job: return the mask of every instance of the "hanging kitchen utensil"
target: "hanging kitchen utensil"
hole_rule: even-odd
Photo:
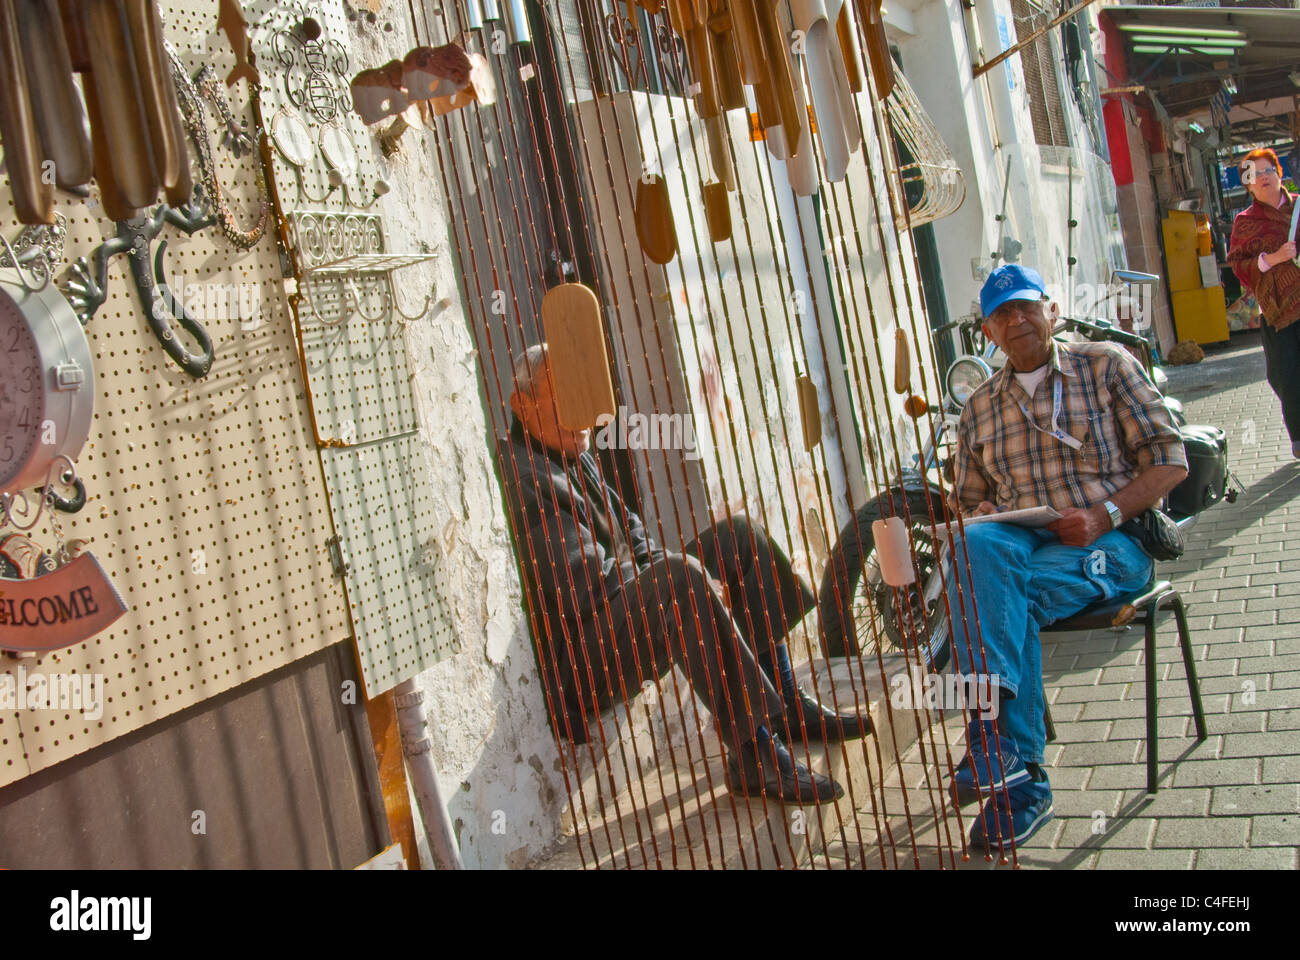
[[[49,224],[53,222],[53,183],[42,177],[43,150],[23,63],[22,42],[14,0],[0,0],[0,132],[5,148],[5,156],[15,211],[19,221],[28,224]]]
[[[883,0],[855,0],[862,23],[865,37],[867,54],[875,84],[877,97],[882,100],[889,96],[894,86],[893,61],[883,19]]]
[[[635,219],[638,239],[643,250],[652,262],[662,265],[669,263],[677,253],[677,242],[667,186],[663,177],[656,174],[643,176],[638,180],[635,207]]]
[[[17,7],[27,84],[44,158],[52,163],[55,183],[63,190],[80,192],[93,175],[93,159],[88,122],[82,100],[72,75],[72,65],[56,0],[18,0]]]
[[[732,236],[732,221],[727,188],[722,182],[703,183],[702,190],[709,236],[712,242],[717,243],[727,241]]]
[[[807,110],[798,103],[802,98],[797,89],[802,84],[796,84],[787,35],[779,19],[777,8],[785,0],[737,0],[750,3],[753,7],[764,49],[763,65],[766,81],[778,107],[784,134],[782,146],[786,156],[797,156],[805,144],[803,133],[807,123]]]
[[[831,182],[841,181],[847,172],[849,153],[836,83],[845,79],[838,59],[838,44],[833,36],[822,0],[791,0],[794,26],[804,37],[804,57],[816,120],[817,134],[821,142],[825,176]]]
[[[863,92],[865,84],[860,57],[857,46],[853,20],[847,0],[838,0],[839,11],[834,19],[838,38],[851,92],[855,94]]]
[[[796,380],[805,450],[810,452],[820,443],[823,429],[816,386],[808,375],[801,375]]]
[[[566,283],[553,288],[544,295],[541,312],[558,419],[561,426],[571,430],[593,429],[602,415],[612,416],[617,412],[599,302],[593,291],[580,283]]]
[[[115,184],[123,204],[136,210],[152,205],[158,196],[161,183],[149,129],[138,93],[140,84],[122,9],[117,0],[83,0],[81,11],[86,36],[90,44],[91,71],[82,78],[94,143],[96,179],[103,178]],[[101,159],[108,167],[101,171]],[[105,197],[105,210],[111,201]]]

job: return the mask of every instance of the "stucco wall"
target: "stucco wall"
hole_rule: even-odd
[[[421,675],[416,683],[424,691],[440,784],[466,867],[517,867],[555,841],[566,799],[537,672],[497,478],[486,441],[489,433],[473,342],[457,290],[456,270],[447,227],[448,206],[432,147],[434,132],[416,128],[403,135],[401,153],[380,165],[393,190],[379,201],[392,249],[437,252],[437,260],[403,271],[400,286],[407,311],[436,283],[438,301],[427,318],[410,326],[408,341],[428,458],[421,466],[430,472],[436,501],[445,518],[437,545],[438,567],[448,577],[444,592],[462,640],[462,651]],[[414,45],[405,8],[392,7],[373,25],[360,18],[352,27],[353,68],[359,70],[404,56]],[[415,812],[423,864],[431,863]]]

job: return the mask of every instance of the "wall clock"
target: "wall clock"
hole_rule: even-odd
[[[91,425],[95,395],[91,354],[85,333],[73,309],[52,283],[34,289],[13,269],[0,269],[0,492],[11,493],[46,484],[51,464],[60,457],[75,459],[83,447]]]

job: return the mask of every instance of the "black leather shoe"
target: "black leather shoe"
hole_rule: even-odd
[[[738,751],[731,751],[727,761],[726,774],[728,787],[735,793],[743,795],[763,795],[779,800],[804,804],[818,804],[832,802],[845,794],[843,788],[831,778],[811,771],[796,761],[779,737],[774,734],[769,745],[763,748],[752,742],[742,745]]]
[[[870,716],[850,714],[839,715],[810,696],[803,688],[799,686],[797,699],[785,698],[790,739],[795,742],[801,737],[799,724],[801,716],[805,725],[809,742],[835,743],[864,737],[874,732]],[[825,724],[825,731],[823,734],[823,719]]]

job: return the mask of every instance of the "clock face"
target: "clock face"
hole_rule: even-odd
[[[8,296],[0,295],[0,490],[6,489],[27,463],[41,433],[41,418],[44,405],[42,374],[36,342],[22,313]]]

